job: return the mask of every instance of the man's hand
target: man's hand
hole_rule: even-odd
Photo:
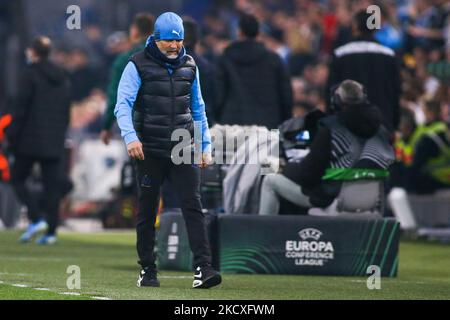
[[[212,162],[212,158],[211,153],[207,152],[208,153],[202,153],[202,160],[200,166],[200,168],[206,168]]]
[[[112,135],[111,130],[109,130],[103,129],[100,134],[100,138],[102,142],[106,145],[108,145],[111,139]]]
[[[132,158],[139,160],[144,160],[144,154],[142,146],[142,143],[139,141],[132,141],[134,142],[130,142],[127,146],[128,155]]]

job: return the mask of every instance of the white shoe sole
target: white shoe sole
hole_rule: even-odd
[[[203,281],[196,279],[193,283],[193,288],[199,288],[208,289],[215,286],[219,285],[222,281],[221,275],[219,274],[217,274]]]

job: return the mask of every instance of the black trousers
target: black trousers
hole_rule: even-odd
[[[156,215],[159,203],[160,188],[167,177],[173,189],[180,204],[187,230],[190,247],[193,253],[194,259],[194,266],[197,266],[211,263],[211,254],[206,231],[205,218],[202,209],[200,194],[200,168],[190,164],[186,164],[174,165],[171,159],[153,158],[146,157],[144,161],[135,160],[139,203],[137,225],[137,250],[139,258],[139,264],[143,267],[155,267],[155,257],[154,253],[155,237],[155,227]]]
[[[44,211],[46,215],[46,220],[49,226],[47,234],[55,234],[58,223],[59,204],[61,197],[61,179],[62,175],[61,169],[62,162],[60,158],[39,158],[22,155],[16,155],[14,164],[12,168],[11,177],[11,182],[20,201],[27,206],[29,218],[34,224],[42,218],[39,203],[40,202],[31,195],[29,190],[26,185],[26,179],[30,176],[32,168],[35,163],[39,163],[42,173],[42,181],[44,189]]]

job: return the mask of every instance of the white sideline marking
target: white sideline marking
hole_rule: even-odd
[[[99,300],[113,300],[111,298],[96,296],[91,296],[91,298]]]
[[[9,275],[24,276],[30,276],[30,274],[24,273],[12,273],[4,272],[0,272],[0,275]]]
[[[48,288],[33,288],[28,285],[24,284],[10,284],[0,280],[0,284],[10,285],[11,286],[21,288],[30,288],[37,291],[46,291],[51,292],[57,294],[64,295],[81,296],[81,293],[75,292],[57,292],[53,291]],[[111,298],[99,296],[91,296],[87,295],[85,296],[92,299],[101,300],[112,300]]]
[[[53,261],[57,262],[60,261],[69,260],[69,258],[58,258],[36,257],[2,257],[2,260],[19,261]]]
[[[421,282],[411,281],[399,280],[397,279],[394,281],[399,282],[400,282],[412,284],[425,284],[425,282]],[[350,280],[350,282],[361,283],[365,283],[368,281],[366,280]]]
[[[59,294],[63,295],[67,295],[80,296],[81,294],[77,292],[60,292]]]

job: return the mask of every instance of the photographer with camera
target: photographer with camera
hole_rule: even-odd
[[[309,208],[314,207],[325,208],[331,205],[340,192],[342,181],[357,180],[362,175],[383,179],[387,174],[387,169],[394,159],[394,152],[389,140],[389,133],[382,125],[382,116],[378,108],[369,102],[363,86],[358,82],[351,80],[345,80],[333,91],[332,102],[334,114],[323,118],[319,120],[319,128],[311,144],[309,152],[301,162],[288,162],[280,174],[267,175],[263,181],[259,211],[259,215],[277,215],[279,210],[280,196],[300,206]]]

